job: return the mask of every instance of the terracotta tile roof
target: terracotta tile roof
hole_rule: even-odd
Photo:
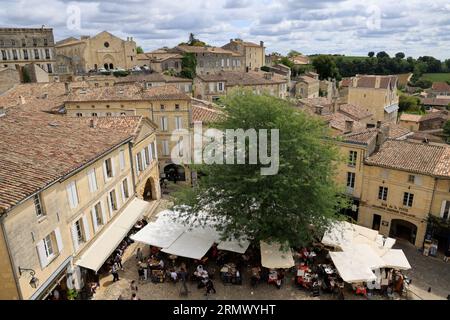
[[[412,140],[417,140],[421,142],[427,140],[430,142],[441,143],[445,143],[444,139],[441,137],[436,136],[432,134],[423,132],[414,132],[414,133],[408,136],[407,139]]]
[[[198,105],[200,104],[193,104],[192,107],[192,120],[193,122],[200,121],[203,123],[208,123],[216,121],[220,119],[220,117],[224,115],[223,112],[217,109],[209,107]]]
[[[204,53],[221,54],[225,54],[235,56],[241,56],[240,54],[233,51],[224,49],[219,47],[210,47],[204,46],[206,47],[194,46],[188,46],[184,45],[182,46],[178,46],[174,48],[177,49],[183,52],[192,53]]]
[[[107,101],[128,101],[163,100],[188,100],[191,98],[183,93],[174,86],[169,85],[153,87],[146,89],[141,85],[137,84],[123,84],[125,85],[120,85],[100,87],[96,87],[82,88],[72,91],[67,98],[66,102]]]
[[[169,53],[165,54],[159,54],[156,56],[150,57],[152,63],[153,62],[163,62],[170,59],[182,59],[183,57],[182,55],[175,53]]]
[[[319,83],[319,80],[316,79],[308,76],[301,76],[300,78],[299,76],[299,81],[302,81],[309,84],[312,83]]]
[[[403,138],[407,135],[411,133],[411,131],[399,125],[395,124],[389,124],[389,133],[388,138],[393,139],[399,139]]]
[[[38,191],[91,161],[95,159],[112,148],[121,144],[134,137],[142,121],[142,117],[118,117],[98,118],[95,128],[90,127],[91,118],[64,117],[36,110],[43,107],[34,107],[33,104],[41,103],[37,98],[25,104],[7,109],[6,115],[0,118],[0,134],[2,138],[0,144],[0,210],[7,210]],[[46,109],[53,104],[46,101]]]
[[[425,121],[436,119],[449,119],[449,112],[445,110],[441,110],[437,111],[434,111],[421,116],[420,122]]]
[[[339,106],[339,111],[354,119],[355,120],[360,120],[365,119],[373,115],[372,114],[372,113],[359,106],[358,106],[351,104],[342,104],[340,105]]]
[[[443,92],[450,92],[450,85],[445,82],[433,82],[432,86],[432,90],[434,91]]]
[[[310,64],[310,60],[309,57],[301,55],[299,56],[297,56],[290,58],[290,61],[294,63],[294,64],[303,65]]]
[[[416,122],[419,123],[422,117],[421,115],[413,114],[402,113],[400,117],[400,121]]]
[[[352,79],[350,78],[343,78],[341,81],[340,86],[343,87],[349,87],[351,85],[352,81]]]
[[[378,88],[387,89],[396,82],[397,82],[397,76],[392,76],[372,75],[357,75],[356,78],[356,82],[354,86],[354,87],[361,88]],[[379,86],[377,86],[377,78],[381,79],[380,80]]]
[[[343,141],[353,143],[367,145],[371,143],[375,138],[376,140],[378,130],[375,128],[370,128],[368,129],[364,129],[349,133],[342,136]]]
[[[447,98],[421,98],[422,104],[426,105],[443,106],[448,106],[450,103],[450,96],[447,100]]]
[[[325,120],[325,121],[329,123],[330,127],[339,131],[344,132],[345,132],[346,128],[346,121],[350,121],[353,122],[353,127],[352,131],[357,131],[365,129],[366,127],[364,124],[349,117],[343,114],[339,113],[332,113],[321,117]]]
[[[231,71],[222,71],[217,73],[211,74],[201,75],[197,75],[198,78],[204,81],[209,82],[214,82],[221,81],[226,82],[226,86],[235,86],[258,85],[263,85],[278,84],[287,83],[287,79],[280,75],[276,74],[272,75],[272,78],[270,79],[265,78],[266,72],[259,72],[251,71],[247,72]]]
[[[365,162],[369,165],[372,165],[401,170],[415,173],[441,177],[450,178],[450,147],[445,145],[421,143],[412,142],[408,140],[388,140],[383,144],[378,152],[367,158]]]
[[[178,77],[170,76],[155,72],[147,74],[141,74],[129,75],[125,77],[118,78],[115,83],[118,84],[138,82],[164,82],[168,83],[175,82],[192,82],[192,80],[190,79]]]

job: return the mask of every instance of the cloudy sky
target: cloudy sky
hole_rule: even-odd
[[[221,46],[236,37],[255,42],[264,41],[268,52],[287,53],[291,48],[306,54],[321,53],[336,53],[350,55],[366,55],[368,51],[379,51],[384,50],[391,54],[402,51],[408,56],[432,55],[441,59],[450,58],[450,0],[260,0],[112,0],[106,1],[29,0],[1,0],[0,26],[29,27],[39,27],[43,24],[54,29],[55,40],[60,40],[69,36],[93,35],[105,29],[123,38],[131,36],[147,51],[164,46],[173,46],[182,41],[186,41],[189,33],[193,32],[197,37],[212,45]]]

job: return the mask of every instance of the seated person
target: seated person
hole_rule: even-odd
[[[158,268],[162,270],[163,268],[164,270],[164,265],[165,267],[164,262],[162,259],[159,261]]]

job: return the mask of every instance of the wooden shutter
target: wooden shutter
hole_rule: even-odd
[[[36,246],[40,262],[42,268],[44,268],[48,265],[48,261],[46,253],[44,244],[44,240],[42,240],[38,242],[37,246]]]
[[[106,162],[106,161],[107,160],[103,161],[103,167],[102,165],[103,169],[104,181],[106,183],[108,179],[107,175]]]
[[[77,232],[76,228],[76,224],[74,222],[71,227],[72,239],[73,241],[74,251],[77,252],[79,247]]]
[[[147,165],[146,163],[145,150],[146,149],[142,149],[140,152],[142,161],[142,169],[145,170]]]
[[[63,243],[61,234],[60,229],[61,228],[57,227],[54,232],[55,232],[55,236],[58,249],[58,252],[61,253],[63,249]]]
[[[97,214],[95,209],[95,205],[94,205],[91,210],[91,214],[93,223],[94,234],[98,231]]]
[[[150,163],[153,161],[153,152],[152,148],[153,144],[150,144],[147,146],[148,152]]]
[[[104,207],[103,201],[100,201],[101,208],[102,212],[102,216],[103,224],[106,225],[107,221],[107,217],[105,208]]]
[[[70,208],[76,208],[78,204],[78,199],[76,190],[76,186],[75,182],[72,182],[68,184],[66,188],[68,196]]]
[[[153,143],[153,148],[155,160],[157,159],[157,150],[156,139]]]
[[[119,154],[119,160],[120,170],[123,170],[125,167],[125,155],[123,150],[121,150]]]
[[[136,174],[139,175],[139,170],[140,172],[139,167],[139,161],[138,154],[136,154]]]
[[[444,199],[441,206],[440,217],[443,218],[444,216],[444,214],[446,206],[447,201],[445,200]]]
[[[95,169],[92,169],[88,171],[88,176],[89,188],[91,192],[93,192],[97,191],[97,182],[96,180]]]
[[[82,219],[83,221],[83,225],[85,236],[85,240],[87,241],[91,238],[90,229],[89,231],[89,226],[87,216],[88,215],[84,214]]]
[[[115,164],[114,157],[111,157],[111,162],[112,174],[113,178],[116,174],[115,168]]]
[[[108,191],[107,196],[107,201],[109,209],[110,215],[111,218],[113,216],[113,212],[112,205],[110,197],[110,193]]]

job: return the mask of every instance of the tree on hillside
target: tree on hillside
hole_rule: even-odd
[[[405,54],[403,52],[399,52],[395,54],[395,57],[398,59],[403,59],[405,58]]]
[[[141,46],[138,46],[136,49],[136,53],[139,54],[145,53],[144,52],[144,51]]]
[[[295,50],[290,50],[288,54],[287,53],[287,57],[291,58],[297,56],[302,55],[301,53]]]
[[[382,52],[378,52],[376,56],[378,59],[387,58],[389,58],[389,55],[384,51],[380,51]]]
[[[313,239],[314,235],[323,231],[333,219],[338,218],[337,212],[348,204],[333,179],[340,156],[331,139],[325,139],[329,134],[329,129],[321,120],[295,108],[287,101],[267,95],[257,95],[245,90],[239,90],[229,95],[223,100],[225,116],[222,120],[210,125],[221,130],[230,129],[268,129],[268,137],[267,143],[270,147],[272,138],[271,129],[279,129],[279,172],[273,175],[261,175],[261,168],[270,166],[258,164],[203,164],[194,168],[205,174],[194,188],[187,188],[175,194],[175,207],[181,211],[183,216],[196,217],[202,222],[206,220],[198,212],[207,210],[209,216],[223,222],[220,228],[225,238],[244,234],[256,241],[261,240],[275,241],[296,246],[304,245]],[[245,146],[245,159],[249,159],[249,137]],[[215,155],[223,155],[222,151],[217,151]],[[258,146],[258,153],[263,151]]]
[[[372,58],[373,56],[374,58],[375,52],[371,51],[368,53],[368,57]]]
[[[292,69],[294,68],[294,64],[290,59],[286,57],[282,57],[279,61],[279,63],[283,64],[283,65],[287,66]]]
[[[319,55],[318,57],[314,58],[313,63],[312,63],[321,80],[332,78],[340,79],[340,75],[334,59],[333,57],[326,55]]]

